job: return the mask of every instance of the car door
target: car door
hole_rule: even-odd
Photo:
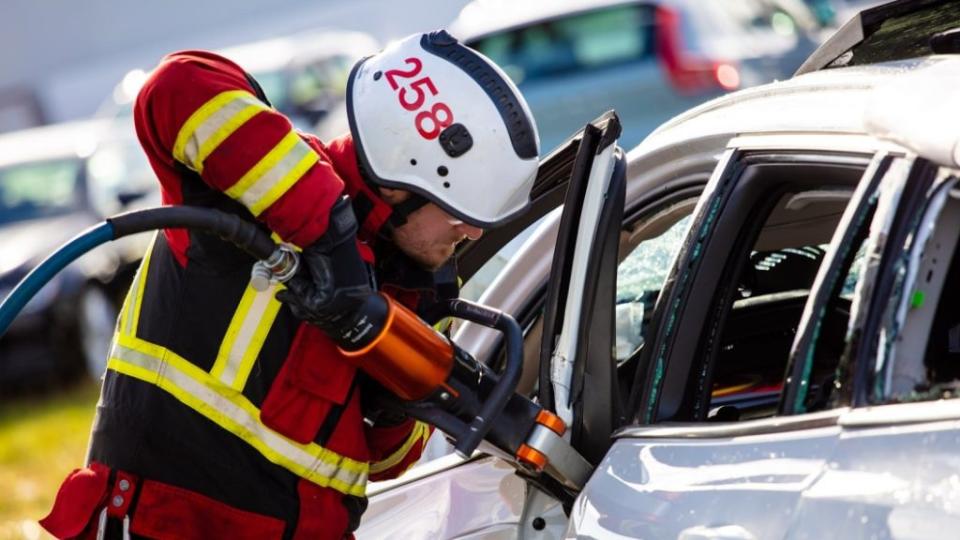
[[[801,136],[788,144],[750,137],[732,142],[696,207],[691,227],[655,308],[652,334],[640,356],[628,411],[635,425],[623,429],[574,506],[567,535],[601,537],[615,535],[650,538],[779,538],[788,533],[799,499],[828,466],[842,431],[838,421],[847,409],[844,400],[820,399],[823,388],[834,383],[827,375],[842,355],[850,298],[835,300],[817,331],[808,331],[809,321],[801,324],[821,287],[840,296],[836,286],[858,278],[856,250],[840,252],[837,246],[864,241],[867,219],[875,210],[878,181],[890,172],[892,156],[874,156],[868,141],[853,142],[834,137],[831,145]],[[785,378],[795,341],[805,335],[820,346],[820,357],[802,370],[803,380]],[[780,398],[801,383],[808,391],[804,403],[816,405],[790,415],[779,411]],[[834,286],[823,284],[828,271]]]
[[[397,535],[415,537],[472,538],[514,538],[524,511],[527,486],[525,481],[514,474],[515,468],[499,458],[478,454],[465,460],[451,454],[414,469],[402,479],[369,486],[370,505],[356,536],[373,538]],[[536,222],[553,207],[559,206],[567,184],[591,189],[590,196],[604,199],[604,188],[613,173],[615,160],[619,159],[619,188],[621,192],[619,203],[621,210],[624,184],[622,155],[615,143],[619,130],[619,121],[612,112],[589,124],[543,162],[532,195],[532,210],[510,226],[514,234]],[[462,248],[459,259],[467,266],[463,276],[469,280],[498,247],[506,245],[511,231],[494,231],[485,244],[475,243]],[[576,237],[578,229],[574,226],[566,229],[559,238]],[[564,216],[579,209],[579,204],[567,204]],[[593,214],[576,222],[589,229],[587,220],[599,217]],[[601,139],[608,152],[597,155]],[[554,513],[562,515],[559,505],[553,504]]]
[[[417,466],[399,479],[370,486],[370,506],[358,535],[362,538],[407,531],[420,536],[453,537],[471,531],[484,538],[527,536],[538,538],[560,537],[567,525],[565,510],[558,499],[542,493],[535,478],[521,478],[502,459],[480,454],[465,462],[451,454]],[[605,227],[592,227],[599,232],[611,227],[618,231],[616,286],[609,315],[595,319],[614,323],[613,358],[618,371],[634,373],[635,354],[647,336],[652,308],[688,225],[697,200],[717,161],[717,145],[711,141],[678,157],[672,153],[627,164],[626,202],[613,209],[623,220],[607,219]],[[557,241],[561,215],[555,210],[538,224],[527,225],[536,229],[483,293],[479,301],[513,314],[525,330],[525,374],[518,391],[527,395],[537,395],[539,369],[548,283],[555,283],[550,272],[555,257],[554,244],[574,246],[577,229],[568,225],[565,235],[571,238],[565,243]],[[492,330],[467,322],[455,333],[455,341],[478,358],[494,363],[499,356],[499,335]],[[562,159],[546,158],[540,174],[548,178],[547,169],[571,172],[577,152],[559,150]],[[596,290],[596,284],[578,289],[569,285],[554,288],[587,297],[582,291]],[[575,405],[603,415],[599,400]],[[574,209],[582,207],[576,190],[567,190]],[[588,381],[580,386],[590,395],[599,395]],[[595,438],[604,449],[609,443],[608,434]],[[610,242],[611,232],[594,234]],[[591,365],[589,373],[577,377],[597,377]],[[607,154],[622,160],[618,149]],[[610,363],[611,354],[596,357]],[[444,510],[435,512],[428,502]],[[603,147],[613,150],[610,140]],[[587,276],[600,275],[589,270]]]
[[[854,408],[837,419],[841,430],[824,472],[804,491],[789,532],[791,538],[841,537],[855,539],[878,538],[945,538],[955,536],[960,517],[952,504],[960,491],[956,484],[960,471],[955,445],[960,434],[960,405],[955,398],[960,374],[956,367],[960,352],[960,315],[953,293],[960,284],[960,264],[957,247],[960,230],[960,198],[957,171],[944,169],[918,158],[909,169],[885,179],[863,260],[865,264],[852,301],[850,336],[840,365],[839,380],[850,384],[835,384],[836,398],[851,402]],[[815,356],[798,349],[801,359]],[[804,403],[799,393],[795,403]],[[795,372],[805,372],[801,364]]]

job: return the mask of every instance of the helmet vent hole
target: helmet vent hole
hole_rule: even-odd
[[[382,76],[382,71],[376,71],[373,75],[373,79],[376,81],[380,80],[380,79]]]
[[[439,166],[437,169],[437,174],[442,177],[443,177],[447,176],[448,172],[449,172],[446,166]]]
[[[417,165],[417,160],[415,159],[410,159],[410,165],[414,165],[413,166]]]
[[[451,184],[449,184],[451,183],[446,181],[442,183],[444,188],[449,188]]]

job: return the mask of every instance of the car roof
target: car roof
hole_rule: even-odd
[[[98,119],[57,124],[8,133],[0,134],[0,167],[27,162],[71,157],[84,158],[92,154],[101,138],[109,132],[111,124],[108,120]]]
[[[905,80],[915,80],[917,85],[928,84],[931,77],[923,77],[929,73],[960,72],[960,59],[949,56],[933,56],[925,58],[813,72],[780,81],[735,92],[707,102],[675,117],[662,125],[629,153],[632,162],[637,157],[666,152],[677,152],[684,145],[706,140],[727,141],[736,136],[780,133],[789,134],[848,134],[871,135],[867,119],[868,109],[878,90]],[[933,109],[939,105],[931,102],[927,107]]]
[[[473,0],[464,7],[456,18],[448,27],[449,32],[462,41],[470,41],[486,35],[508,29],[526,26],[569,14],[617,5],[638,3],[638,0],[525,0],[518,2],[514,0]]]

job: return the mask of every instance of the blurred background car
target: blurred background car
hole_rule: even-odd
[[[243,44],[215,51],[234,61],[254,77],[261,86],[275,109],[286,115],[298,129],[308,131],[345,97],[346,80],[354,63],[364,56],[375,53],[381,46],[369,33],[334,30],[317,30],[272,39]],[[134,99],[148,74],[143,69],[135,69],[127,73],[98,111],[97,116],[119,118],[131,116]]]
[[[119,211],[160,203],[154,179],[144,154],[132,150],[138,146],[131,130],[117,130],[109,120],[92,120],[44,127],[0,135],[0,298],[5,297],[18,281],[61,244],[88,227]],[[100,247],[67,268],[33,298],[0,341],[0,389],[44,386],[83,375],[98,379],[103,370],[119,304],[132,277],[134,266],[146,248],[147,236],[141,235]]]
[[[802,2],[774,0],[664,0],[657,2],[610,0],[535,1],[509,4],[504,0],[476,0],[466,6],[450,27],[451,33],[497,62],[522,90],[537,120],[543,146],[548,150],[585,123],[608,109],[615,109],[623,122],[622,144],[629,149],[660,123],[700,102],[729,91],[789,77],[817,45],[815,17]]]
[[[623,123],[622,143],[626,148],[638,143],[659,124],[694,105],[733,90],[789,77],[821,40],[821,27],[810,8],[800,0],[662,0],[650,3],[626,0],[531,0],[519,3],[502,0],[476,0],[466,5],[448,28],[452,35],[496,61],[522,90],[536,118],[544,154],[586,123],[609,109],[616,109]],[[345,107],[341,106],[315,128],[320,138],[330,138],[348,131]]]
[[[823,26],[835,28],[844,24],[860,11],[885,3],[884,0],[804,0],[804,2],[810,6],[817,19]]]

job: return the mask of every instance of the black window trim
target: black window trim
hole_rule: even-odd
[[[804,405],[810,384],[803,384],[809,377],[821,327],[825,319],[828,306],[839,293],[847,270],[856,254],[853,245],[855,238],[862,234],[864,226],[868,227],[873,211],[876,207],[878,190],[883,179],[886,175],[894,158],[888,152],[879,152],[870,163],[843,216],[812,287],[810,298],[807,303],[789,356],[783,390],[780,399],[779,414],[787,416],[807,412]]]

